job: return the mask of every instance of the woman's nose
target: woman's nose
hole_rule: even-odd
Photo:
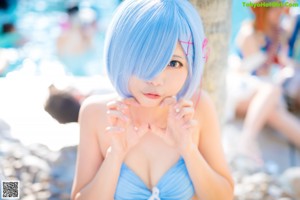
[[[163,73],[160,73],[159,75],[155,77],[151,80],[146,81],[148,85],[149,84],[155,86],[159,86],[163,85],[164,81],[164,78]]]

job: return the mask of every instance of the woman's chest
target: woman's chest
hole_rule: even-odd
[[[163,175],[171,168],[176,164],[181,157],[176,146],[171,146],[166,143],[163,139],[154,133],[149,131],[144,135],[141,139],[127,154],[124,160],[124,164],[136,174],[145,184],[149,188],[157,184]],[[101,151],[105,157],[107,151],[111,144],[111,138],[107,135],[106,135],[99,138]],[[198,145],[199,137],[199,126],[197,129],[191,134],[194,144]]]
[[[157,197],[164,198],[172,196],[175,199],[190,199],[194,194],[193,185],[189,176],[184,160],[174,148],[170,148],[160,141],[154,141],[159,139],[151,136],[153,135],[148,135],[128,153],[120,170],[120,174],[116,191],[116,196],[129,197],[129,194],[145,195],[142,199],[147,199],[150,197]],[[137,197],[131,199],[139,199]]]

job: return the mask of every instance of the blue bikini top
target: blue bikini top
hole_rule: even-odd
[[[122,165],[118,182],[114,198],[117,200],[187,200],[191,199],[194,195],[194,190],[192,182],[190,178],[184,161],[181,156],[180,158],[161,178],[155,187],[153,187],[151,191],[140,178],[129,168],[128,168],[124,162]]]

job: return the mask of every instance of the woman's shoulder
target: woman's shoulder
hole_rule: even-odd
[[[211,125],[216,126],[217,120],[216,116],[217,114],[216,110],[215,105],[212,98],[209,93],[205,90],[203,89],[199,89],[200,93],[200,97],[199,97],[195,107],[195,117],[199,122],[200,131],[201,130],[210,130],[206,127]]]
[[[106,106],[108,102],[112,101],[117,99],[117,94],[113,93],[112,94],[98,95],[93,95],[85,99],[82,104],[80,110],[79,118],[79,122],[86,119],[91,120],[95,119],[99,120],[99,117],[104,116],[104,115],[106,112],[107,108]]]
[[[202,89],[199,88],[195,93],[194,97],[193,95],[193,100],[195,107],[196,112],[199,113],[206,113],[204,112],[208,110],[206,109],[211,109],[213,107],[213,103],[212,99],[209,94],[206,90]]]
[[[199,94],[200,92],[199,96],[200,95],[198,99],[198,106],[196,107],[201,107],[201,105],[205,105],[210,104],[212,103],[212,99],[207,91],[203,89],[199,89]]]

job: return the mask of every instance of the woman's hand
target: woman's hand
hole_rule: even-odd
[[[156,134],[162,138],[166,143],[173,147],[178,149],[181,155],[185,153],[189,148],[193,146],[192,134],[197,124],[197,121],[193,119],[194,113],[193,102],[189,100],[181,100],[178,102],[176,102],[175,98],[171,97],[164,100],[161,105],[164,106],[169,106],[169,112],[167,122],[167,128],[160,128],[154,125],[150,125],[150,129]]]
[[[110,151],[112,151],[118,155],[124,157],[129,150],[138,143],[140,139],[148,130],[148,125],[144,124],[139,126],[135,125],[132,120],[129,111],[129,105],[134,106],[141,106],[132,98],[122,100],[109,102],[107,105],[108,110],[107,113],[110,123],[110,125],[106,129],[107,134],[111,134],[111,144]]]

